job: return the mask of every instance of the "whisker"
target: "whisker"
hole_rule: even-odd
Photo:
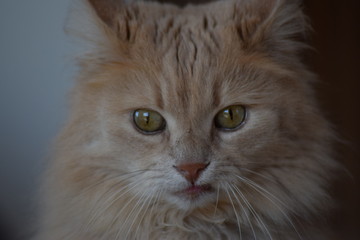
[[[125,205],[123,205],[119,212],[116,215],[113,219],[112,223],[108,225],[107,231],[111,231],[110,230],[114,225],[121,215],[122,213],[133,200],[139,196],[140,195],[136,193],[132,198],[127,201]],[[133,185],[130,189],[126,189],[128,190],[124,192],[121,192],[120,196],[116,197],[105,209],[108,209],[113,205],[125,194],[135,188],[142,183],[138,182],[134,184]]]
[[[155,206],[159,205],[160,200],[159,202],[161,196],[164,191],[165,190],[161,189],[160,190],[157,195],[154,201],[154,202],[151,207],[150,211],[149,216],[151,216],[153,211],[155,208]]]
[[[134,212],[134,211],[140,204],[142,202],[141,206],[139,207],[137,212],[132,218],[133,220],[131,224],[128,228],[127,235],[126,233],[125,239],[128,239],[128,237],[132,229],[132,228],[140,213],[143,209],[146,203],[147,204],[150,197],[151,199],[151,197],[150,193],[147,197],[144,196],[148,193],[145,191],[140,197],[136,204],[133,207],[132,211],[128,214],[127,218],[126,218],[124,223],[127,223],[128,219],[130,219],[130,217]],[[126,224],[122,225],[125,227],[128,225]],[[141,223],[142,222],[139,222],[139,226]],[[135,235],[134,236],[135,238]]]
[[[126,188],[131,185],[136,185],[136,182],[126,185],[124,188],[120,189],[113,189],[116,187],[121,183],[128,179],[129,177],[127,176],[128,174],[123,175],[111,178],[112,180],[116,178],[116,177],[120,177],[119,178],[114,185],[113,183],[112,186],[99,196],[95,201],[95,202],[89,212],[92,217],[91,217],[89,221],[82,227],[83,231],[88,231],[89,227],[95,220],[99,215],[99,212],[101,208],[98,208],[97,203],[99,203],[102,199],[106,199],[104,201],[106,204],[117,195],[125,191]],[[117,197],[117,198],[113,200],[103,211],[107,209],[113,204],[112,202],[117,201],[115,200],[121,197]],[[105,198],[105,197],[108,193],[112,193],[111,195]],[[127,178],[125,178],[125,175],[126,175]]]
[[[226,192],[228,196],[234,211],[235,216],[236,216],[238,228],[239,234],[239,239],[242,240],[242,236],[241,229],[240,220],[234,204],[232,199],[229,193],[228,188],[225,188]],[[232,187],[228,184],[227,184],[230,189]]]
[[[88,186],[81,191],[81,194],[85,194],[93,188],[106,182],[112,180],[117,179],[117,181],[122,181],[130,178],[131,177],[135,177],[140,173],[142,173],[146,171],[147,170],[138,170],[136,171],[123,174],[116,173],[115,175],[111,175],[110,177],[106,177],[100,181],[97,182],[93,184]]]
[[[112,228],[115,223],[119,218],[122,214],[123,210],[127,208],[129,205],[131,203],[137,198],[139,197],[140,193],[135,193],[133,197],[127,201],[125,205],[123,206],[122,207],[118,213],[113,220],[113,222],[109,227],[108,229]],[[134,206],[129,214],[128,214],[126,219],[121,226],[117,232],[117,234],[115,236],[115,240],[119,239],[121,231],[123,230],[124,226],[127,222],[127,220],[129,216],[134,209]],[[138,199],[137,203],[139,203],[139,202],[141,198],[145,193],[143,192],[140,197],[140,199]]]
[[[259,185],[253,181],[245,177],[236,176],[241,180],[241,181],[245,183],[263,196],[267,199],[280,211],[299,237],[299,239],[302,239],[301,235],[295,226],[293,222],[286,212],[274,201],[276,201],[280,204],[286,209],[294,213],[295,215],[292,216],[296,217],[296,214],[290,209],[279,199],[275,196]],[[272,197],[273,199],[270,198]]]
[[[234,191],[234,187],[236,191],[237,187],[234,185],[233,187],[232,185],[230,189],[237,201],[245,215],[248,221],[253,234],[255,240],[257,239],[252,223],[246,210],[240,200],[237,196]],[[237,192],[240,194],[240,193],[238,190]]]
[[[107,210],[122,197],[127,193],[133,189],[140,185],[140,183],[136,182],[132,182],[128,184],[121,189],[117,189],[117,190],[113,192],[113,187],[117,186],[120,182],[117,182],[115,185],[110,188],[104,193],[100,195],[96,201],[96,203],[100,202],[103,199],[105,199],[103,204],[107,205],[106,206],[103,210],[102,208],[98,208],[97,204],[94,204],[93,208],[89,211],[92,216],[88,222],[87,226],[89,226],[94,222],[96,218],[98,218],[100,214],[100,209],[103,213]],[[111,195],[106,198],[106,200],[104,196],[109,193],[113,193]]]
[[[287,210],[292,211],[291,209],[287,207],[285,203],[279,199],[274,195],[264,188],[258,184],[251,180],[243,176],[238,176],[237,174],[237,178],[238,178],[243,181],[242,182],[246,183],[250,186],[251,186],[265,197],[264,194],[265,193],[267,194],[275,200],[279,202],[282,206],[286,208]],[[259,192],[260,191],[262,192]]]
[[[141,217],[141,220],[140,220],[135,233],[134,238],[135,240],[137,235],[137,234],[140,228],[141,223],[143,220],[146,214],[150,207],[150,211],[148,215],[148,216],[152,216],[152,212],[154,208],[154,207],[158,201],[163,190],[162,189],[154,196],[152,196],[150,201],[149,201],[147,206]],[[149,238],[149,236],[146,237]]]
[[[239,193],[240,197],[241,197],[248,208],[253,215],[255,219],[265,234],[267,234],[272,240],[272,237],[270,231],[269,232],[268,228],[260,216],[253,207],[242,192],[240,190],[237,186],[234,186],[235,190]]]
[[[149,196],[146,200],[145,198],[146,206],[143,212],[140,217],[135,231],[134,238],[135,239],[137,239],[138,232],[146,214],[151,204],[155,197],[156,196],[153,195]],[[139,210],[138,216],[139,215],[141,211]]]
[[[217,192],[216,201],[215,208],[213,216],[214,218],[216,215],[218,206],[219,198],[219,193],[220,187],[218,183],[217,188]]]
[[[249,169],[241,167],[241,170],[246,171],[250,173],[254,174],[263,178],[267,180],[276,184],[277,183],[273,178],[269,178],[271,177],[265,175]]]

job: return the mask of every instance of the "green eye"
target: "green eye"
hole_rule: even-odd
[[[215,117],[215,126],[220,129],[225,130],[231,130],[235,129],[241,125],[244,122],[246,114],[246,111],[244,107],[240,105],[234,105],[227,107],[218,112],[216,116]]]
[[[153,134],[163,130],[165,127],[165,121],[164,119],[158,112],[146,109],[139,109],[135,111],[134,110],[133,119],[133,120],[137,128],[143,132],[147,134]]]

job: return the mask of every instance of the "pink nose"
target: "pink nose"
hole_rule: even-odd
[[[202,171],[206,169],[208,167],[209,163],[205,164],[206,163],[189,163],[187,164],[183,164],[176,166],[173,167],[187,180],[193,184],[199,177]]]

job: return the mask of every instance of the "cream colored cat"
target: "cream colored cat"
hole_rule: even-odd
[[[331,143],[334,137],[326,121],[319,112],[311,86],[314,78],[301,61],[301,54],[307,46],[301,42],[307,29],[307,24],[298,1],[274,0],[224,0],[201,5],[190,5],[183,8],[154,2],[141,2],[123,3],[119,0],[83,0],[81,8],[73,13],[80,19],[72,27],[88,44],[87,52],[80,59],[80,72],[73,96],[71,115],[57,143],[55,156],[47,172],[45,188],[45,205],[41,230],[37,239],[48,240],[184,239],[274,239],[321,239],[322,235],[311,225],[331,203],[326,191],[329,180],[337,165],[331,155]]]

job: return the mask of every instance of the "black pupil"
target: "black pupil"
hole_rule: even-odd
[[[230,119],[233,120],[234,120],[233,117],[233,111],[230,109],[227,110],[227,111],[230,116]]]

